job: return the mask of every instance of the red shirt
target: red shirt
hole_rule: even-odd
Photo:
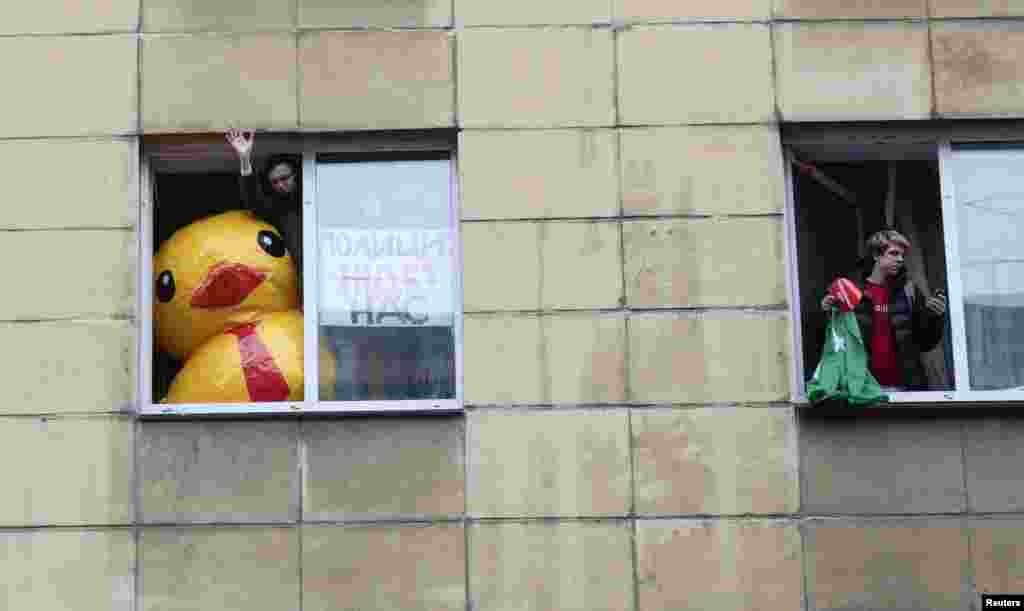
[[[888,288],[866,281],[864,289],[864,293],[871,301],[873,305],[873,333],[871,338],[864,338],[868,343],[870,354],[869,368],[871,372],[882,386],[899,386],[903,384],[902,373],[898,364],[896,349],[889,313],[889,292]]]

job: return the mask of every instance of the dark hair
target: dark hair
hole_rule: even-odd
[[[277,166],[281,164],[289,165],[298,182],[300,175],[300,169],[301,165],[298,158],[294,155],[282,154],[276,154],[269,157],[263,167],[260,177],[260,184],[265,194],[272,197],[280,197],[273,189],[269,179],[270,172]]]

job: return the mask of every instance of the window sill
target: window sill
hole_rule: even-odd
[[[138,415],[142,417],[182,417],[213,416],[224,417],[258,415],[283,415],[287,414],[302,415],[361,415],[384,414],[433,414],[450,413],[455,414],[464,412],[462,402],[456,399],[440,399],[434,400],[357,401],[290,402],[255,404],[155,404],[144,407]]]
[[[792,401],[798,409],[830,411],[840,407],[843,411],[856,410],[932,409],[1003,406],[1024,401],[1024,387],[1002,391],[927,391],[891,393],[888,401],[862,407],[851,407],[841,402],[828,402],[821,404],[811,404],[805,396],[793,396]]]

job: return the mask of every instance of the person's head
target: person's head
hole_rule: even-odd
[[[867,241],[867,249],[872,265],[872,272],[878,271],[882,278],[890,279],[896,277],[903,271],[904,259],[911,247],[910,241],[906,237],[894,230],[882,230],[873,234]]]
[[[295,159],[286,155],[274,155],[267,161],[263,174],[264,189],[270,194],[277,197],[289,197],[298,191],[299,166]]]

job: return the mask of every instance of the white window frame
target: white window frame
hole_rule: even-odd
[[[979,142],[1019,143],[1024,155],[1024,132],[1018,124],[1009,129],[1004,125],[983,124],[893,129],[891,134],[884,128],[868,128],[880,144],[904,141],[920,146],[923,141],[934,147],[939,163],[939,169],[945,255],[948,308],[950,322],[955,386],[953,390],[898,392],[889,394],[889,403],[896,407],[954,407],[966,404],[1004,404],[1024,401],[1024,388],[982,391],[969,389],[969,367],[966,348],[964,302],[960,273],[959,241],[955,193],[951,165],[954,145],[958,143]],[[785,148],[785,206],[784,210],[785,240],[785,277],[790,306],[792,351],[791,400],[794,404],[809,405],[803,375],[805,367],[804,359],[798,260],[793,169],[789,149]],[[870,146],[871,137],[853,132],[852,140],[859,140],[858,146]],[[828,138],[827,130],[814,138],[837,143],[845,137]]]
[[[154,161],[162,147],[158,144],[151,147],[142,146],[140,153],[140,190],[138,220],[138,286],[135,317],[139,327],[137,347],[137,414],[141,416],[230,416],[286,414],[380,414],[393,413],[448,414],[463,412],[463,278],[458,181],[458,161],[454,138],[446,134],[426,133],[407,133],[399,135],[331,135],[309,134],[282,139],[273,135],[259,136],[258,145],[261,151],[293,152],[302,156],[303,232],[303,303],[308,304],[304,311],[304,400],[267,403],[193,404],[160,404],[152,402],[153,315]],[[318,230],[316,220],[320,203],[316,195],[317,154],[406,154],[418,152],[428,154],[442,152],[450,156],[450,210],[454,243],[453,281],[455,372],[455,397],[450,399],[363,401],[323,401],[318,399],[319,346],[319,283]]]

